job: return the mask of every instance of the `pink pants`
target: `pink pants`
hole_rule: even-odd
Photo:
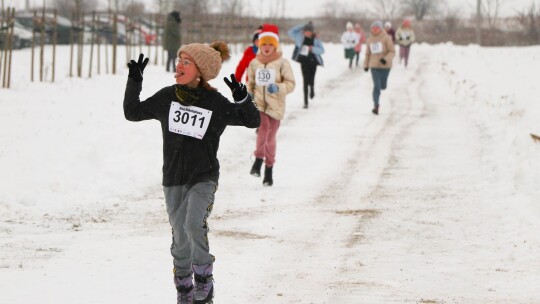
[[[257,134],[256,149],[254,153],[256,158],[261,158],[265,160],[265,164],[267,167],[271,167],[275,164],[276,146],[276,135],[280,125],[280,120],[277,120],[264,113],[260,112],[261,122]]]
[[[404,59],[405,66],[409,65],[408,64],[409,55],[410,51],[410,45],[408,46],[400,46],[399,48],[400,62]]]

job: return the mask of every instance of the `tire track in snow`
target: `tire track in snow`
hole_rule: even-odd
[[[424,116],[425,106],[418,92],[423,84],[420,78],[423,64],[419,63],[414,71],[414,76],[410,77],[401,75],[395,83],[390,83],[389,89],[382,94],[381,98],[383,111],[376,122],[367,125],[363,132],[363,139],[355,149],[349,153],[350,157],[332,183],[317,195],[317,204],[324,206],[326,212],[333,215],[327,223],[329,227],[343,221],[343,217],[347,218],[347,223],[354,223],[349,229],[350,235],[337,236],[335,243],[341,246],[342,262],[337,271],[337,279],[343,273],[358,269],[358,273],[363,265],[361,260],[355,259],[353,264],[348,257],[351,248],[355,247],[357,243],[368,242],[362,232],[363,228],[371,220],[376,219],[383,211],[373,201],[380,192],[381,184],[385,178],[386,168],[393,166],[396,161],[392,152],[395,146],[409,129],[413,125]],[[368,280],[364,278],[338,279],[329,284],[330,292],[326,303],[353,301],[359,298],[363,289],[386,289],[384,283]],[[391,107],[385,106],[385,99],[389,99]],[[392,303],[390,297],[380,302]],[[402,69],[392,73],[405,73]],[[381,299],[385,298],[385,294],[380,294]]]

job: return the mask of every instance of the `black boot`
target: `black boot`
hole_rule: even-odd
[[[263,161],[263,159],[261,158],[256,158],[256,159],[251,169],[250,174],[257,177],[260,177],[261,173],[261,169]]]
[[[272,175],[273,167],[266,167],[265,165],[265,169],[263,183],[264,186],[272,186],[273,184],[273,179]]]
[[[309,90],[307,85],[304,85],[304,109],[307,109],[308,107],[308,98]]]
[[[377,105],[372,109],[372,113],[376,115],[380,114],[379,113],[379,106]]]
[[[314,91],[314,87],[312,84],[310,87],[310,99],[313,99],[315,95]]]

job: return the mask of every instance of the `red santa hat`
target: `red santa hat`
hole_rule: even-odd
[[[275,46],[277,48],[279,45],[279,30],[277,26],[273,24],[263,24],[261,31],[259,34],[259,43],[260,45],[265,44],[271,44]]]

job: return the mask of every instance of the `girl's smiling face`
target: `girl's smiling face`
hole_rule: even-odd
[[[189,87],[197,87],[200,81],[200,77],[198,69],[191,56],[185,53],[181,53],[179,57],[176,60],[176,74],[175,72],[176,83],[181,85],[185,85]]]
[[[276,49],[276,47],[272,44],[265,43],[261,45],[260,46],[261,54],[265,56],[268,56],[274,53]]]

